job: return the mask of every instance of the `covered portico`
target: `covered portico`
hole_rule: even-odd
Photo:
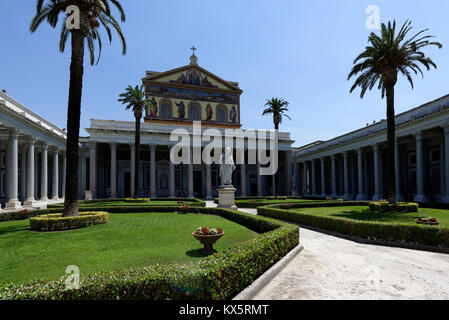
[[[66,133],[10,97],[4,92],[0,92],[0,199],[2,206],[1,211],[16,211],[24,209],[46,208],[47,203],[60,202],[64,199],[65,169],[65,155]]]
[[[129,197],[133,192],[135,175],[139,174],[139,188],[138,192],[140,196],[161,197],[196,197],[210,199],[218,195],[217,191],[220,181],[218,174],[219,166],[215,164],[183,164],[175,165],[170,160],[170,151],[177,142],[170,141],[170,135],[178,126],[142,123],[141,128],[141,150],[139,172],[137,173],[134,165],[135,149],[134,143],[135,127],[133,122],[103,120],[91,120],[91,127],[86,129],[90,136],[82,140],[82,145],[88,150],[82,157],[85,190],[90,198],[113,198]],[[245,164],[238,164],[233,177],[233,181],[239,195],[243,196],[272,195],[272,176],[261,176],[258,169],[260,164],[256,162],[248,162],[248,143],[245,139]],[[289,133],[279,133],[279,169],[276,175],[278,194],[292,195],[291,181],[291,141]],[[188,126],[181,126],[189,131],[193,129]],[[219,129],[223,134],[223,142],[225,138],[224,129]],[[202,141],[203,149],[209,142]]]

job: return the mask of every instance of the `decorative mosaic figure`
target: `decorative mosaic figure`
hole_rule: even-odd
[[[183,101],[179,102],[181,103],[175,103],[178,108],[178,118],[181,119],[185,119],[185,106]]]
[[[206,112],[207,118],[206,116],[206,121],[211,121],[213,116],[213,112],[212,108],[210,104],[208,104],[206,108]]]
[[[235,106],[232,106],[232,107],[229,113],[229,118],[232,123],[235,123],[236,121],[236,117],[237,115]]]
[[[151,105],[149,109],[150,113],[150,117],[156,117],[158,112],[157,102],[155,98],[153,97],[151,100]]]

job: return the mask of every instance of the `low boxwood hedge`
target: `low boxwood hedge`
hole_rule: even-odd
[[[418,203],[408,203],[402,202],[395,204],[391,204],[387,202],[383,202],[379,201],[380,202],[370,202],[369,205],[370,210],[372,211],[384,213],[391,212],[417,212],[419,207]]]
[[[151,202],[151,200],[158,201],[169,201],[186,202],[191,206],[206,207],[206,202],[200,199],[196,198],[184,198],[178,197],[174,198],[166,197],[162,197],[160,198],[140,198],[137,200],[143,200],[141,201],[135,201],[135,199],[127,198],[106,198],[102,199],[84,200],[80,200],[79,203],[80,206],[97,206],[94,204],[101,202],[118,202],[120,201],[132,203],[140,203]],[[65,205],[62,203],[55,204],[50,204],[46,207],[50,209],[53,208],[60,208]],[[147,199],[144,202],[143,199]]]
[[[126,198],[122,201],[129,203],[145,203],[150,202],[150,198],[136,198],[138,199],[130,198]]]
[[[255,216],[227,209],[207,208],[191,208],[192,212],[217,215],[243,225],[256,232],[261,233],[259,237],[238,246],[210,256],[192,264],[156,265],[129,270],[108,272],[101,272],[91,276],[81,277],[79,289],[65,290],[65,278],[51,282],[44,280],[21,284],[8,284],[0,287],[0,300],[73,300],[77,299],[86,300],[150,299],[155,300],[195,300],[230,299],[250,284],[291,250],[299,244],[299,228],[295,225],[289,224],[268,218]],[[151,207],[151,211],[161,212],[161,208]],[[122,208],[132,213],[135,208]],[[166,207],[167,210],[173,210],[173,207]]]
[[[69,217],[62,217],[62,213],[48,214],[30,218],[30,229],[36,231],[58,231],[74,229],[86,227],[88,226],[107,223],[109,220],[109,216],[108,212],[80,212],[79,216]]]
[[[271,205],[258,208],[258,215],[275,218],[336,232],[365,239],[423,245],[449,249],[449,228],[441,227],[418,225],[410,225],[402,223],[394,223],[366,221],[340,217],[335,217],[316,215],[296,212],[292,210],[281,209],[279,205]],[[335,206],[362,205],[358,202],[346,202],[342,204],[334,203]],[[305,204],[293,204],[294,208],[311,208],[311,203]],[[328,203],[315,204],[318,207],[330,207]]]

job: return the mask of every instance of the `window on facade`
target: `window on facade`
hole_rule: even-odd
[[[225,108],[223,107],[218,107],[217,110],[216,119],[217,117],[217,122],[222,123],[226,123],[227,121],[227,112]]]
[[[200,107],[196,105],[191,105],[189,108],[189,119],[193,121],[200,121],[201,119],[200,111]]]
[[[172,117],[171,112],[171,107],[169,103],[166,102],[162,104],[161,111],[161,117],[164,119],[170,119]]]

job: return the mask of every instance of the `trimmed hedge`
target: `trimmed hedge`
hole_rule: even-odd
[[[74,229],[86,227],[88,226],[107,223],[109,220],[109,214],[106,212],[81,212],[79,216],[71,217],[62,217],[62,213],[51,214],[41,215],[30,219],[30,229],[37,231],[58,231]]]
[[[395,204],[391,204],[387,202],[370,202],[369,205],[370,210],[372,211],[384,213],[393,212],[401,212],[405,213],[410,212],[417,212],[419,207],[418,203],[403,203],[405,202]]]
[[[158,201],[168,201],[187,202],[191,206],[206,207],[206,202],[200,199],[194,198],[180,198],[178,197],[174,198],[164,197],[159,198],[144,198],[146,199],[151,202],[151,200]],[[95,203],[104,202],[116,202],[120,201],[135,200],[128,198],[103,198],[105,199],[82,200],[78,201],[81,208],[83,206],[85,207],[90,205],[95,206]],[[50,204],[46,207],[50,209],[53,208],[60,208],[64,206],[63,202],[56,204]],[[127,201],[130,202],[132,201]]]
[[[298,226],[263,217],[255,216],[227,209],[207,208],[191,208],[193,212],[205,214],[214,214],[238,223],[254,231],[262,234],[258,237],[241,245],[207,257],[196,263],[188,264],[163,265],[159,264],[147,267],[121,271],[107,272],[101,272],[91,276],[81,278],[80,289],[65,290],[65,279],[50,281],[41,280],[22,284],[7,284],[0,288],[0,300],[76,300],[112,300],[135,299],[170,300],[195,300],[230,299],[250,284],[291,250],[299,244],[299,230]],[[159,212],[161,208],[152,207],[152,210]],[[124,208],[131,211],[135,208]],[[173,211],[173,206],[167,208]]]
[[[258,214],[262,216],[271,217],[309,226],[337,232],[352,236],[371,240],[375,240],[432,246],[442,248],[449,248],[449,228],[420,225],[410,225],[402,223],[393,223],[365,221],[339,217],[323,216],[296,212],[291,210],[281,209],[279,205],[271,205],[258,208]],[[341,205],[361,205],[355,201],[350,204],[347,202]],[[303,204],[302,208],[310,207],[310,204]],[[327,204],[321,207],[329,207]],[[300,208],[299,204],[296,208]]]
[[[122,201],[130,203],[143,203],[150,202],[150,198],[136,198],[138,199],[130,198],[126,198]]]

